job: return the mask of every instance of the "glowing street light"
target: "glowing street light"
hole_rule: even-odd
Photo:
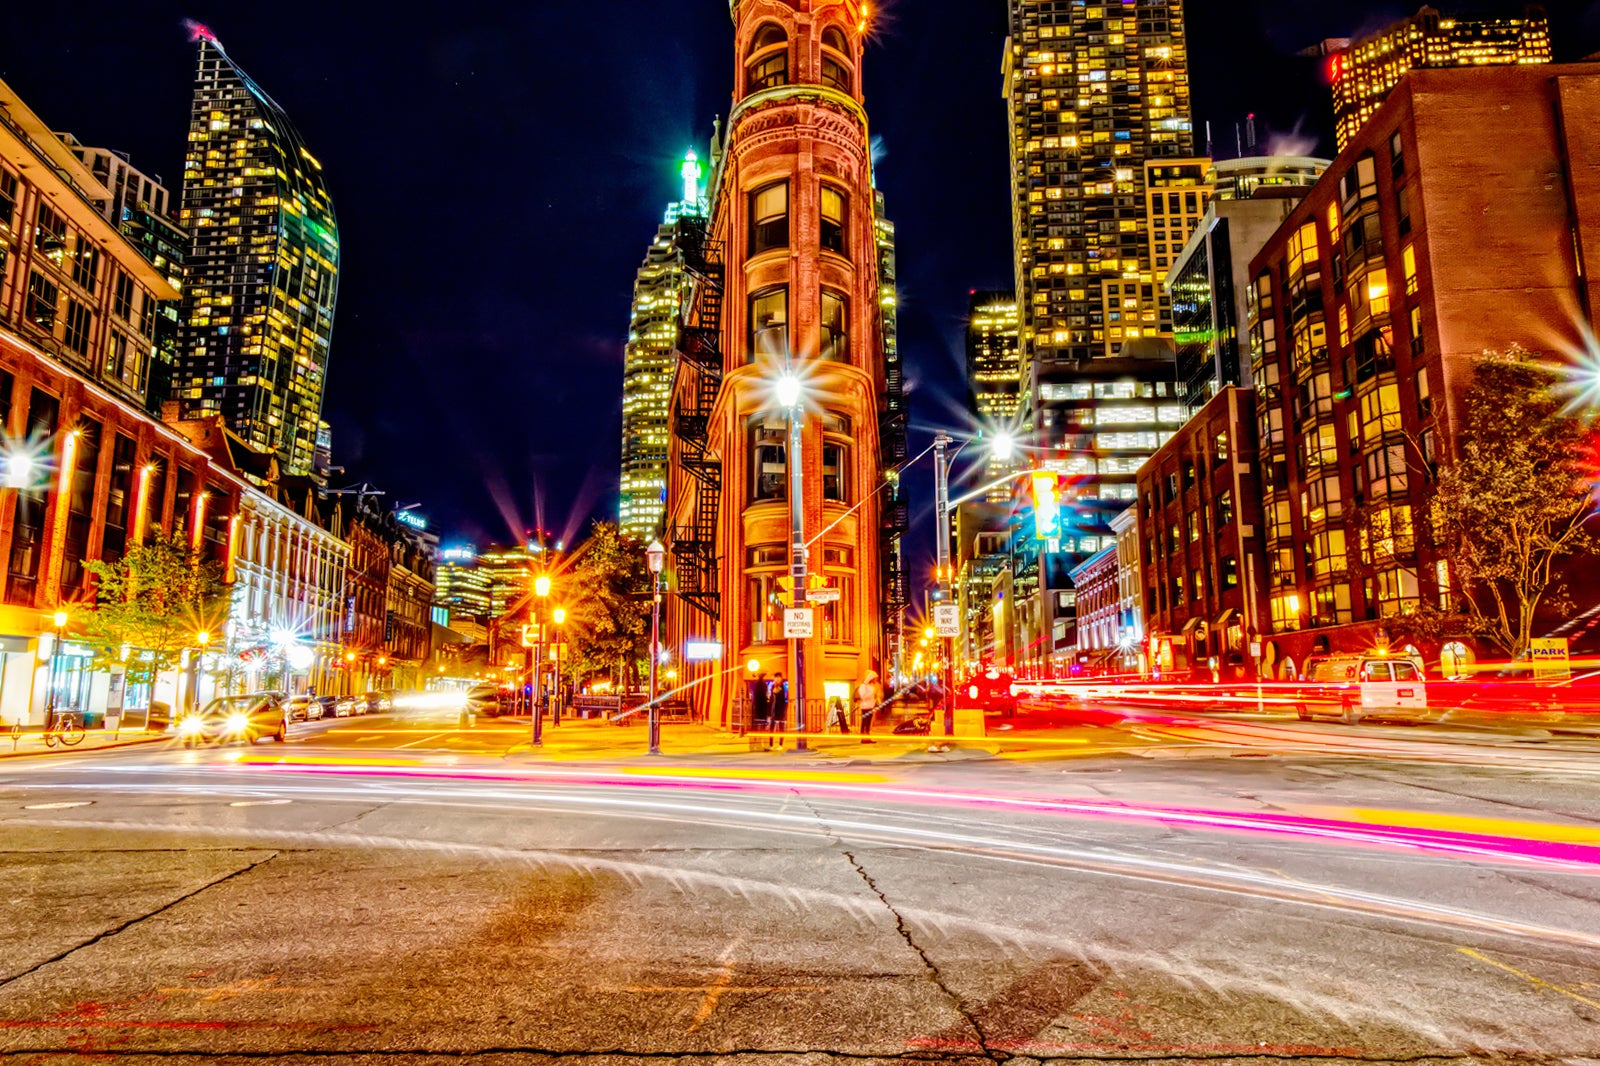
[[[15,451],[5,457],[5,471],[4,484],[6,488],[23,489],[31,487],[36,463],[32,456],[23,451]]]
[[[648,734],[648,750],[651,755],[660,755],[660,717],[657,699],[657,671],[659,656],[659,634],[661,595],[661,575],[665,567],[666,551],[658,539],[653,539],[645,551],[647,566],[652,576],[652,604],[649,673]]]
[[[786,412],[789,425],[787,452],[789,470],[787,492],[790,506],[791,544],[790,573],[794,609],[804,609],[807,603],[807,553],[804,528],[803,457],[804,410],[802,382],[793,372],[786,372],[774,383],[774,396]],[[793,703],[796,717],[797,751],[805,750],[806,705],[805,698],[805,646],[802,638],[794,637],[791,644],[793,655]]]

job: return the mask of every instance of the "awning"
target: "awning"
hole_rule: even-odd
[[[1234,616],[1236,612],[1234,608],[1225,608],[1213,624],[1213,628],[1220,629],[1225,627],[1230,618]]]
[[[1181,628],[1180,632],[1187,633],[1193,630],[1198,626],[1202,624],[1204,620],[1199,617],[1190,617]]]

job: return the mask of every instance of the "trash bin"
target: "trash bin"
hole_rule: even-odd
[[[171,728],[172,722],[171,708],[169,704],[159,701],[154,701],[149,706],[146,717],[146,731],[165,732]]]

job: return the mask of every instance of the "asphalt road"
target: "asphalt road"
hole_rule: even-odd
[[[162,745],[0,762],[0,1055],[27,1063],[94,1057],[280,1061],[554,1057],[702,1061],[1373,1061],[1600,1061],[1600,752],[1578,745],[1539,746],[1420,732],[1267,722],[1145,722],[1120,746],[1100,738],[1066,759],[874,760],[791,755],[558,762],[516,751],[524,727],[501,722],[464,736],[431,719],[376,718],[296,727],[290,744],[185,752]]]

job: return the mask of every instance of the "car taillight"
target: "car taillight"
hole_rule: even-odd
[[[976,699],[979,695],[979,687],[975,684],[969,686],[968,693],[970,698]]]

